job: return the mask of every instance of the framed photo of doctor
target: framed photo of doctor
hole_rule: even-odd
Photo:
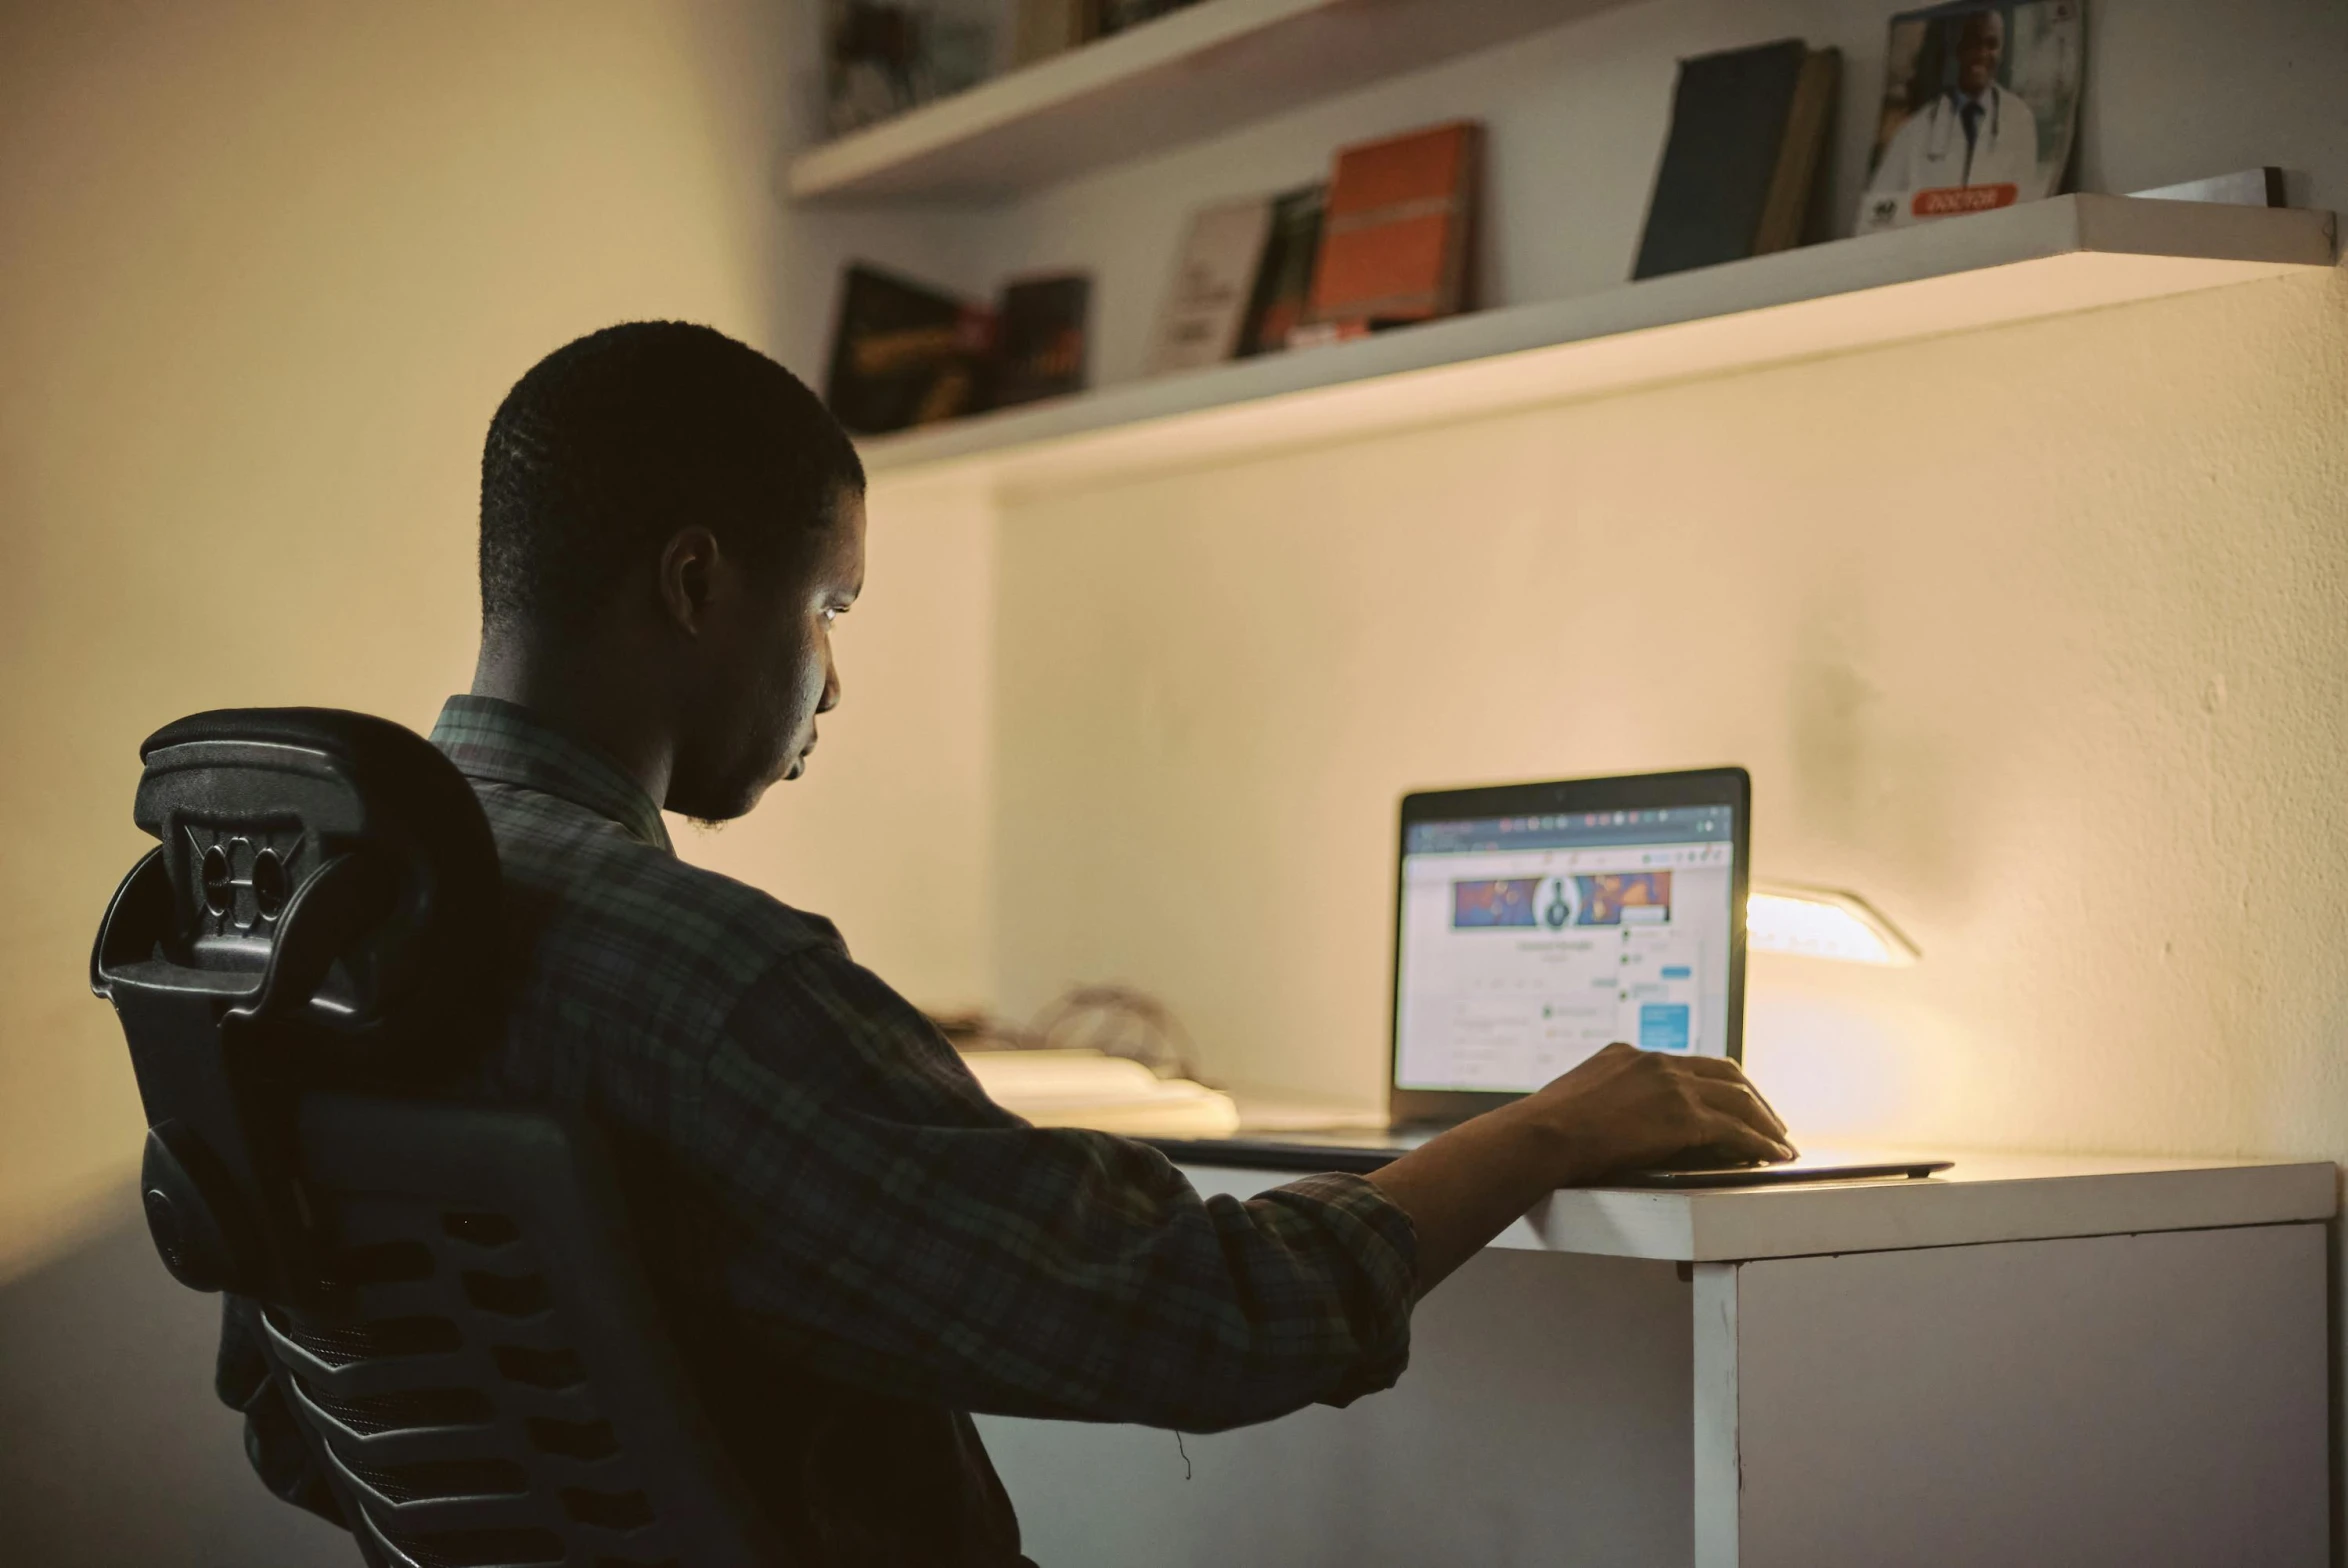
[[[1862,234],[2044,198],[2058,192],[2070,160],[2084,67],[2084,0],[1959,0],[1891,18],[1884,93],[1871,164],[1855,231]]]

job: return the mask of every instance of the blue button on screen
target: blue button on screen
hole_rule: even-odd
[[[1639,1046],[1646,1050],[1685,1052],[1690,1046],[1690,1007],[1685,1004],[1646,1003],[1641,1005],[1639,1017]]]
[[[1684,980],[1692,977],[1692,967],[1687,965],[1666,965],[1661,968],[1660,975],[1664,980]]]

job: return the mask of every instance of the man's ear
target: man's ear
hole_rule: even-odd
[[[723,563],[721,546],[708,528],[694,525],[678,531],[666,543],[659,562],[659,590],[662,606],[669,620],[687,636],[698,637],[704,628]]]

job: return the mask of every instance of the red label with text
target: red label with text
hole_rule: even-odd
[[[1914,193],[1911,209],[1913,217],[1928,218],[1990,210],[2014,204],[2018,198],[2018,187],[2014,182],[1983,185],[1926,189]]]

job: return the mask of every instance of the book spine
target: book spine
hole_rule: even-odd
[[[1766,254],[1790,248],[1800,242],[1839,83],[1839,51],[1831,48],[1813,50],[1805,57],[1750,254]]]

